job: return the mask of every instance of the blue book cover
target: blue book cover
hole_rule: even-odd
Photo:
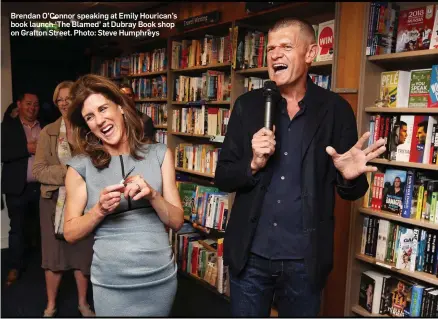
[[[421,312],[422,298],[423,292],[425,287],[420,285],[414,285],[412,288],[410,315],[412,317],[420,317]]]
[[[438,65],[433,65],[432,68],[430,83],[429,90],[430,99],[430,103],[429,107],[438,107]]]

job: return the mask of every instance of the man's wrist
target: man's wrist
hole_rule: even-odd
[[[252,175],[256,174],[258,172],[259,168],[254,162],[253,159],[250,164],[250,167]]]

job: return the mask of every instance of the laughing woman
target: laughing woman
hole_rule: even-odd
[[[53,101],[58,107],[62,115],[58,120],[44,128],[41,132],[36,152],[36,156],[33,168],[33,175],[41,184],[40,217],[42,249],[42,268],[45,269],[46,286],[48,302],[43,317],[53,317],[56,312],[56,297],[63,272],[73,268],[78,290],[79,310],[84,317],[94,316],[86,300],[88,283],[88,277],[90,273],[93,239],[91,235],[73,245],[64,240],[55,238],[54,223],[56,210],[64,207],[65,193],[64,183],[67,170],[66,162],[71,158],[73,142],[73,137],[70,122],[67,116],[71,101],[70,89],[74,82],[66,81],[58,84],[54,92]]]
[[[73,243],[93,233],[95,238],[91,275],[96,316],[168,317],[177,289],[176,273],[177,269],[165,226],[178,230],[183,225],[183,211],[176,185],[173,155],[164,144],[151,143],[143,137],[143,127],[130,100],[120,92],[115,84],[106,78],[94,75],[86,75],[79,79],[72,89],[73,101],[69,117],[74,128],[74,134],[80,154],[70,161],[66,179],[67,196],[64,228],[66,240]]]

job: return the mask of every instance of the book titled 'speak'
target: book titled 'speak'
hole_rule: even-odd
[[[425,108],[429,106],[430,102],[429,93],[429,89],[431,77],[431,68],[425,69],[411,70],[410,88],[409,95],[409,99],[408,106],[411,108]]]

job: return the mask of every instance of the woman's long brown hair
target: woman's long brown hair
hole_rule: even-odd
[[[73,132],[76,143],[76,148],[75,153],[88,155],[91,159],[93,164],[96,168],[101,169],[108,167],[111,160],[111,156],[105,149],[101,142],[96,140],[96,145],[90,144],[87,140],[86,135],[90,130],[81,113],[85,101],[91,94],[101,94],[107,99],[122,107],[124,115],[127,137],[131,156],[138,160],[143,158],[139,153],[143,145],[151,143],[148,139],[144,137],[143,124],[136,112],[134,102],[129,98],[119,91],[117,85],[107,78],[97,75],[89,74],[81,77],[76,81],[71,89],[72,104],[69,110],[69,118],[73,128]]]

